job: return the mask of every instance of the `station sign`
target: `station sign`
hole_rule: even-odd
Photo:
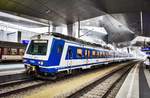
[[[150,47],[142,47],[141,50],[143,52],[148,56],[150,56]]]
[[[21,43],[25,45],[29,45],[28,44],[30,40],[21,40]]]
[[[150,51],[150,47],[144,47],[140,49],[142,50],[140,51]]]

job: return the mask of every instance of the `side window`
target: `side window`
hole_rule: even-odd
[[[19,55],[24,55],[24,49],[19,49]]]
[[[99,58],[100,54],[99,50],[97,53],[97,58]]]
[[[108,51],[106,56],[108,59],[109,55],[109,54]]]
[[[108,57],[110,57],[110,52],[108,52]]]
[[[2,49],[0,47],[0,56],[2,53]]]
[[[17,49],[13,48],[11,48],[11,54],[13,55],[17,55]]]
[[[4,48],[4,55],[10,55],[11,53],[11,48]]]
[[[81,48],[77,48],[77,58],[82,58],[82,49]]]
[[[96,54],[96,51],[93,50],[92,53],[92,57],[94,58]]]
[[[62,53],[63,49],[63,46],[61,45],[59,45],[57,49],[57,53]]]
[[[8,51],[7,48],[4,48],[4,53],[2,54],[7,55],[8,54],[7,51]]]
[[[106,57],[106,53],[104,51],[103,53],[103,58],[105,58]]]
[[[102,50],[101,54],[101,58],[104,58],[104,52]]]
[[[105,52],[105,58],[107,58],[107,52]]]
[[[73,53],[71,47],[70,49],[69,47],[68,52],[69,59],[72,59],[73,57]]]
[[[95,51],[95,58],[97,58],[97,51]]]
[[[88,58],[90,58],[90,50],[88,50]]]

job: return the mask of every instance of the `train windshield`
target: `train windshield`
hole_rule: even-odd
[[[47,51],[48,40],[32,40],[27,51],[27,54],[38,55],[46,55]]]

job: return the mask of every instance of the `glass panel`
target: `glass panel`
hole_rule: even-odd
[[[82,49],[78,48],[77,51],[77,57],[82,58]]]
[[[11,55],[17,55],[17,49],[11,48]]]
[[[58,53],[62,53],[63,49],[63,46],[59,45],[61,46],[58,46],[57,54]]]
[[[96,53],[96,51],[92,51],[92,57],[95,57]]]
[[[19,49],[19,55],[24,55],[24,49]]]
[[[30,42],[32,43],[29,45],[28,51],[27,49],[27,54],[38,55],[46,55],[47,51],[47,49],[48,41],[46,40],[41,40],[43,41],[37,40],[39,41],[35,40]]]
[[[88,50],[88,58],[90,58],[90,50]]]
[[[88,52],[89,51],[85,50],[85,55],[86,59],[88,56]]]

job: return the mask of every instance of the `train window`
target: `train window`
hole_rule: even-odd
[[[73,54],[72,49],[69,48],[68,51],[68,55],[70,60],[73,56]]]
[[[101,52],[101,58],[104,58],[104,54],[105,56],[104,52]]]
[[[17,55],[17,49],[11,48],[11,55]]]
[[[77,48],[77,56],[78,58],[82,58],[82,49],[81,48]]]
[[[19,55],[24,55],[24,49],[19,49]]]
[[[95,59],[97,56],[97,51],[95,51]]]
[[[61,45],[59,45],[57,51],[57,53],[62,53],[63,49],[63,46]]]
[[[101,56],[101,52],[99,52],[99,59]]]
[[[92,57],[95,57],[96,53],[96,51],[92,51]]]
[[[101,58],[105,57],[104,56],[103,50],[101,53]]]
[[[100,57],[99,56],[99,52],[97,50],[96,52],[96,58]]]
[[[10,48],[4,48],[4,50],[3,54],[6,55],[10,55]]]
[[[99,58],[99,52],[97,50],[97,58]]]
[[[107,56],[107,52],[105,52],[105,59]]]
[[[101,58],[101,52],[99,52],[99,58]]]
[[[88,58],[90,58],[90,50],[88,50]]]
[[[46,55],[47,51],[47,49],[48,41],[46,40],[41,40],[43,41],[37,40],[31,41],[31,44],[29,46],[28,51],[27,49],[27,54],[38,55]]]
[[[2,53],[2,49],[0,47],[0,56]]]
[[[103,56],[105,59],[106,56],[106,52],[103,52]]]
[[[107,52],[105,52],[105,56],[107,59]]]
[[[108,57],[110,57],[110,53],[108,51]]]
[[[2,48],[0,48],[0,60],[2,57]]]

